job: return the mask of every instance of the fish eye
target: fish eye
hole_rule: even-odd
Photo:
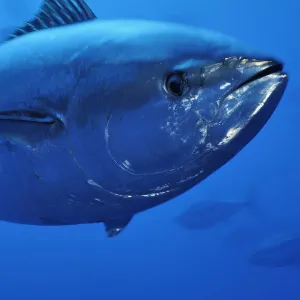
[[[168,93],[173,96],[179,97],[182,96],[186,89],[187,85],[184,73],[180,72],[175,72],[173,73],[168,75],[165,82],[165,88]]]

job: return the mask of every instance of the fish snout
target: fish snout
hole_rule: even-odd
[[[276,60],[268,60],[240,59],[235,68],[240,75],[238,80],[231,87],[220,102],[218,112],[210,127],[210,135],[213,136],[214,145],[218,147],[231,144],[233,148],[230,152],[236,153],[236,147],[240,149],[244,147],[265,125],[279,104],[285,91],[288,81],[288,76],[283,70],[283,63]]]

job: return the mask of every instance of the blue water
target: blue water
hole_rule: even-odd
[[[226,243],[226,236],[238,227],[265,226],[270,229],[293,230],[300,227],[300,193],[299,189],[300,151],[299,135],[300,127],[299,81],[300,55],[299,29],[300,25],[300,5],[298,0],[273,1],[269,0],[242,1],[238,0],[212,0],[208,1],[190,0],[155,0],[149,1],[125,0],[86,0],[100,18],[122,18],[135,17],[183,22],[220,31],[233,36],[257,48],[274,54],[285,62],[291,79],[283,100],[276,112],[263,130],[239,155],[197,187],[172,201],[136,216],[123,233],[112,239],[106,238],[102,224],[79,226],[48,228],[0,223],[0,299],[7,300],[31,299],[82,300],[96,299],[109,300],[121,299],[158,300],[210,300],[229,299],[258,300],[263,299],[282,300],[300,300],[300,268],[259,268],[250,265],[247,260],[254,247],[253,236],[234,243]],[[172,219],[183,212],[190,205],[202,199],[242,199],[250,188],[255,189],[255,196],[260,204],[260,215],[256,219],[243,212],[235,216],[226,223],[207,231],[188,231],[174,224]],[[0,0],[0,23],[2,27],[20,25],[36,12],[41,1],[31,0]]]

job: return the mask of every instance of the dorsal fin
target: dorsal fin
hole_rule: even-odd
[[[9,40],[23,35],[35,31],[37,31],[49,28],[57,27],[91,20],[96,19],[96,16],[85,2],[84,0],[44,0],[44,1],[39,11],[36,15],[35,18],[28,22],[26,22],[24,26],[17,29],[15,31],[8,39]]]

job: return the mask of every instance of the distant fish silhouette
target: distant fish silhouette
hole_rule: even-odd
[[[192,230],[210,229],[219,223],[228,221],[231,217],[242,209],[248,207],[252,207],[252,201],[242,202],[236,202],[214,201],[206,201],[197,203],[191,206],[181,215],[175,218],[175,222],[185,228]]]
[[[249,263],[253,265],[272,268],[279,267],[295,266],[300,267],[300,235],[295,236],[283,234],[279,234],[271,239],[265,240],[255,252],[251,255],[249,259]]]

